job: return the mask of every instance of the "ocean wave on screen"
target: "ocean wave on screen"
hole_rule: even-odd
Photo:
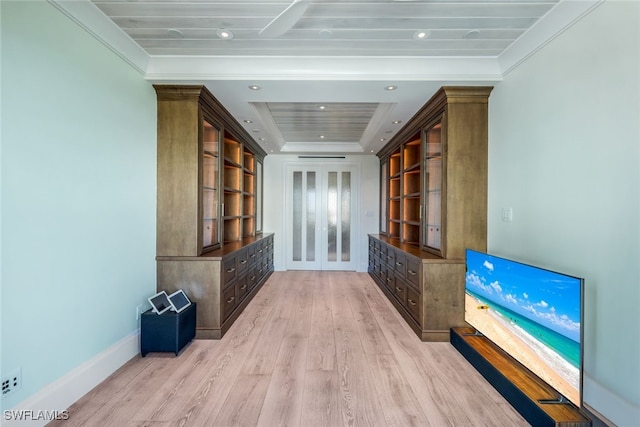
[[[543,362],[572,386],[578,389],[580,380],[579,370],[571,364],[551,348],[547,346],[527,332],[524,329],[508,320],[502,314],[490,309],[490,314],[500,323],[513,333],[513,335],[530,347],[540,358]]]

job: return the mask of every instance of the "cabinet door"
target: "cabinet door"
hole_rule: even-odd
[[[387,227],[388,219],[387,206],[389,202],[388,198],[387,198],[389,182],[389,170],[388,161],[384,161],[381,165],[380,184],[381,182],[380,191],[380,230],[381,234],[387,234]]]
[[[220,171],[219,142],[220,130],[206,120],[203,120],[203,132],[201,156],[202,158],[201,198],[202,204],[202,251],[220,246],[220,214],[219,210],[220,186]]]
[[[441,243],[442,227],[441,221],[442,203],[443,165],[442,147],[443,143],[442,136],[442,122],[439,121],[426,130],[424,141],[425,146],[423,151],[424,155],[423,161],[424,197],[425,214],[423,220],[422,244],[424,248],[440,255],[442,251]]]

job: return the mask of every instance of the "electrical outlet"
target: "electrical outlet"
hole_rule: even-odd
[[[21,368],[18,368],[11,372],[7,375],[3,375],[1,384],[2,386],[2,397],[6,396],[20,389],[21,387]]]

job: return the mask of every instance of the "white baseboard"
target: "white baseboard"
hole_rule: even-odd
[[[86,362],[82,364],[52,383],[47,385],[33,395],[21,402],[13,408],[3,411],[1,423],[3,427],[40,427],[45,425],[52,419],[44,419],[57,412],[60,416],[74,403],[135,356],[139,354],[139,338],[140,334],[138,329]],[[21,416],[21,420],[14,419]]]
[[[589,375],[585,373],[583,379],[584,399],[584,403],[587,409],[594,411],[597,416],[606,417],[602,421],[607,425],[612,424],[623,427],[635,427],[640,426],[640,407],[631,403],[602,385]]]

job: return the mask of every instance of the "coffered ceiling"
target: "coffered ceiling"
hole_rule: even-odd
[[[48,0],[155,83],[204,84],[268,153],[376,153],[442,85],[494,85],[522,61],[598,4],[597,0],[506,0],[502,1],[462,0],[441,1],[425,0],[295,0],[237,0]]]

